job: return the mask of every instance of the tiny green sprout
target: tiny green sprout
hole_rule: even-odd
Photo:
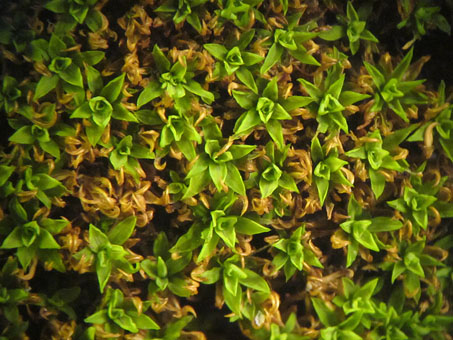
[[[218,23],[217,21],[218,26],[224,25],[226,20],[232,21],[236,26],[245,29],[250,27],[254,19],[262,23],[267,22],[264,16],[257,8],[264,0],[248,0],[244,1],[236,0],[218,0],[218,2],[220,9],[214,11],[219,16]]]
[[[139,172],[144,172],[141,168],[140,164],[137,159],[153,159],[155,154],[148,149],[148,148],[136,143],[133,143],[132,136],[128,135],[119,141],[112,137],[111,141],[113,142],[114,146],[114,150],[110,153],[109,157],[110,161],[116,171],[124,168],[126,172],[133,176],[133,177],[138,183],[140,175]]]
[[[245,51],[245,50],[255,35],[255,30],[252,29],[244,33],[236,43],[228,49],[223,45],[212,43],[208,44],[204,44],[204,48],[212,55],[222,63],[217,63],[213,75],[214,78],[221,78],[232,75],[234,73],[238,79],[257,95],[258,89],[251,71],[250,70],[252,66],[262,61],[264,58],[256,54]]]
[[[376,303],[372,298],[379,290],[378,285],[379,279],[373,279],[362,286],[356,285],[349,278],[343,277],[342,280],[343,294],[335,296],[335,297],[332,301],[335,305],[342,309],[345,316],[350,316],[350,320],[358,321],[360,325],[369,330],[375,320]]]
[[[133,333],[137,333],[141,330],[151,330],[160,329],[159,325],[145,313],[150,306],[150,301],[142,302],[140,310],[137,306],[130,298],[125,298],[123,292],[119,289],[114,290],[109,288],[104,297],[102,304],[103,308],[83,320],[87,323],[98,324],[103,325],[105,331],[112,334],[121,332],[123,330]]]
[[[14,166],[2,165],[4,164],[0,165],[0,196],[1,198],[5,198],[16,191],[15,190],[13,183],[10,179],[16,168]]]
[[[198,275],[198,279],[205,284],[213,284],[217,282],[222,283],[222,292],[227,306],[240,318],[245,311],[242,306],[245,303],[242,289],[242,286],[253,289],[253,290],[266,296],[270,295],[270,289],[266,280],[254,271],[247,268],[243,268],[240,264],[239,255],[233,255],[222,262],[217,258],[217,265],[210,269],[209,269]]]
[[[305,233],[305,229],[303,225],[294,231],[289,238],[284,238],[282,237],[275,243],[271,246],[279,251],[277,253],[274,257],[272,262],[275,267],[276,272],[283,267],[286,280],[287,281],[295,274],[296,270],[302,271],[304,262],[310,265],[323,268],[322,264],[313,252],[306,246],[302,240],[302,233]]]
[[[202,25],[200,19],[202,16],[202,5],[206,3],[209,0],[165,0],[162,5],[153,10],[158,13],[169,14],[173,14],[173,22],[177,25],[182,23],[182,22],[186,21],[195,29],[200,33],[202,30]]]
[[[88,65],[86,68],[88,82],[88,86],[93,95],[90,99],[84,101],[71,113],[70,118],[80,118],[85,119],[90,123],[86,127],[86,133],[89,141],[92,146],[96,146],[99,142],[107,126],[110,122],[112,118],[119,120],[133,122],[138,122],[137,118],[121,104],[123,84],[124,84],[125,74],[120,75],[112,80],[104,86],[100,72]]]
[[[281,150],[275,149],[275,144],[271,141],[266,144],[265,149],[267,157],[258,159],[260,171],[251,174],[246,182],[246,187],[249,188],[257,186],[259,187],[263,198],[273,195],[273,196],[277,197],[282,190],[282,189],[294,192],[299,193],[297,186],[293,177],[285,171],[285,166],[284,164],[288,150],[290,147],[289,143]]]
[[[184,118],[176,115],[170,115],[167,122],[163,127],[160,136],[159,145],[165,149],[174,143],[189,161],[193,160],[196,156],[196,151],[193,142],[200,144],[202,143],[202,138],[191,122]]]
[[[335,149],[330,150],[328,154],[326,155],[317,136],[312,140],[311,149],[311,157],[313,161],[313,180],[316,186],[321,206],[323,206],[326,198],[331,187],[336,184],[348,186],[354,186],[344,175],[341,170],[348,162],[338,158],[338,151]]]
[[[404,171],[406,168],[406,164],[400,164],[401,162],[394,160],[389,151],[384,148],[381,135],[379,130],[376,130],[368,134],[368,141],[362,145],[345,153],[346,156],[354,158],[363,159],[367,165],[372,190],[376,198],[379,198],[382,194],[384,190],[386,181],[384,175],[378,170],[383,169],[394,170],[400,172]]]
[[[3,221],[4,226],[9,226],[13,228],[11,232],[6,237],[0,247],[2,249],[17,249],[16,255],[22,267],[27,269],[35,256],[44,261],[51,262],[56,269],[64,273],[65,268],[59,255],[57,250],[60,249],[60,245],[56,242],[53,235],[57,234],[68,225],[69,221],[62,219],[56,219],[44,218],[36,220],[29,220],[27,210],[15,198],[10,201],[10,207],[13,213]]]
[[[421,226],[425,231],[428,225],[428,210],[430,206],[434,204],[437,200],[437,198],[431,195],[424,194],[417,191],[413,188],[406,186],[404,189],[403,197],[392,201],[388,201],[387,204],[393,208],[403,213],[404,216],[409,219],[415,224],[415,231],[417,232]]]
[[[17,258],[11,256],[9,257],[5,257],[3,266],[0,271],[0,308],[2,311],[1,324],[6,325],[0,332],[0,340],[23,339],[25,336],[24,332],[27,328],[28,323],[23,321],[20,310],[29,303],[30,294],[27,288],[24,284],[24,280],[20,280],[17,276],[19,268]]]
[[[4,108],[7,114],[11,113],[17,109],[17,102],[22,95],[22,91],[19,89],[17,80],[10,76],[4,76],[0,93],[0,108]]]
[[[9,141],[19,144],[28,145],[39,145],[40,148],[57,159],[60,159],[60,145],[54,140],[57,138],[71,136],[75,135],[75,129],[69,125],[59,122],[49,128],[37,123],[30,125],[30,121],[34,121],[34,115],[40,115],[50,121],[56,118],[56,104],[50,104],[48,105],[44,105],[40,113],[36,113],[31,106],[25,105],[20,108],[19,113],[28,120],[24,123],[23,119],[15,120],[12,119],[8,122],[17,130],[9,137]]]
[[[451,328],[452,317],[448,315],[443,315],[429,314],[421,319],[420,312],[411,310],[401,310],[403,306],[399,307],[382,302],[376,307],[374,318],[375,324],[370,333],[371,339],[396,340],[407,340],[405,339],[423,340],[428,336],[434,339],[444,339],[445,330]]]
[[[37,170],[33,171],[33,167],[27,167],[25,171],[24,182],[25,186],[28,190],[36,192],[35,197],[43,204],[48,208],[50,208],[52,204],[51,198],[56,197],[60,197],[64,194],[67,193],[67,189],[56,179],[41,171]]]
[[[408,1],[403,1],[403,5],[401,7],[402,11],[400,13],[403,20],[397,25],[398,30],[407,27],[412,31],[413,39],[404,46],[407,47],[413,44],[415,40],[421,39],[425,35],[427,34],[427,30],[435,29],[439,29],[447,34],[451,34],[451,26],[445,16],[441,14],[441,6],[435,6],[437,2],[430,0],[422,0],[410,5]]]
[[[341,314],[337,310],[333,310],[326,302],[319,298],[311,298],[312,303],[321,323],[326,327],[320,330],[320,340],[362,340],[362,337],[353,331],[359,326],[360,322],[361,314],[359,313],[352,314],[343,321],[340,318]]]
[[[41,300],[39,305],[47,309],[56,311],[60,311],[66,314],[70,319],[75,320],[78,318],[74,310],[71,306],[71,303],[77,299],[81,291],[81,287],[73,287],[71,288],[64,288],[57,291],[50,297],[49,297],[44,294],[39,294]]]
[[[189,186],[183,197],[183,199],[196,195],[200,192],[212,181],[218,191],[227,191],[229,187],[235,192],[241,195],[245,195],[245,188],[243,180],[236,164],[256,148],[255,146],[239,144],[224,143],[220,129],[212,119],[204,119],[202,124],[205,140],[204,151],[200,152],[192,167],[186,175],[186,179],[189,179]]]
[[[157,44],[153,48],[152,54],[159,76],[159,80],[151,80],[147,87],[141,92],[137,100],[137,106],[140,107],[148,103],[152,100],[166,93],[170,97],[175,100],[175,108],[179,111],[185,112],[187,109],[184,98],[186,95],[186,91],[199,97],[205,102],[209,104],[213,102],[214,98],[214,94],[202,88],[201,84],[194,80],[195,74],[192,70],[193,65],[187,63],[184,57],[184,63],[178,61],[172,65]]]
[[[380,323],[374,327],[371,332],[371,335],[377,338],[388,340],[401,339],[401,340],[410,338],[407,335],[408,331],[410,331],[410,324],[414,316],[412,311],[408,311],[401,313],[398,312],[393,305],[390,304],[388,305],[382,302],[376,306],[374,319]],[[402,293],[402,294],[404,298],[404,294]]]
[[[185,297],[190,297],[194,292],[188,288],[188,279],[182,272],[191,261],[192,259],[192,252],[190,251],[183,254],[177,259],[172,259],[170,251],[170,246],[166,234],[162,232],[158,234],[153,246],[154,259],[145,259],[140,263],[140,267],[152,280],[148,286],[148,291],[151,295],[156,292],[163,291],[167,288],[173,293],[178,296]]]
[[[440,111],[433,121],[428,121],[421,125],[407,140],[410,141],[425,141],[425,150],[428,158],[432,155],[434,150],[433,145],[429,145],[429,141],[437,141],[441,146],[448,158],[453,161],[453,122],[452,111],[453,107],[445,101],[445,83],[442,81],[439,86],[438,91],[439,96],[436,105],[438,107],[444,107],[444,109]]]
[[[187,233],[179,238],[176,244],[169,250],[172,252],[185,252],[193,250],[201,246],[201,249],[197,257],[197,262],[200,262],[212,255],[215,251],[220,241],[221,241],[234,252],[237,239],[237,234],[252,235],[268,232],[269,228],[265,227],[248,217],[240,216],[230,213],[232,206],[238,197],[230,191],[226,194],[220,193],[216,193],[213,198],[209,210],[201,206],[194,208],[195,221]]]
[[[303,25],[299,25],[299,23],[302,13],[298,13],[288,17],[288,25],[284,28],[278,28],[270,34],[270,37],[273,42],[268,51],[265,59],[260,70],[261,75],[267,73],[276,63],[281,62],[285,51],[291,56],[302,63],[311,65],[320,66],[319,62],[310,54],[308,52],[304,46],[303,43],[317,36],[319,33],[304,31],[307,28]]]
[[[392,284],[403,274],[403,286],[406,297],[413,298],[418,302],[421,295],[420,278],[425,278],[425,272],[424,267],[431,266],[444,266],[443,263],[429,255],[423,253],[425,246],[425,240],[417,241],[413,243],[409,243],[403,240],[398,245],[398,260],[393,262],[385,262],[381,264],[381,268],[386,271],[392,271],[391,280]]]
[[[422,178],[416,174],[423,171],[427,163],[425,162],[417,169],[416,173],[411,176],[410,181],[416,191],[423,194],[436,197],[445,183],[448,179],[448,176],[441,177],[439,181],[435,180],[427,181],[423,181],[423,178]],[[445,201],[441,199],[437,199],[430,208],[430,211],[436,209],[441,218],[448,218],[453,216],[453,205],[451,202]]]
[[[201,261],[212,253],[221,239],[227,247],[234,250],[236,241],[236,233],[251,235],[262,233],[269,231],[269,229],[246,217],[231,215],[227,215],[223,210],[215,210],[210,212],[211,218],[211,222],[208,228],[204,229],[201,233],[201,237],[204,242],[197,259],[198,262]]]
[[[28,25],[29,17],[23,9],[27,5],[24,3],[19,4],[25,6],[19,6],[12,11],[3,11],[2,16],[0,19],[0,43],[7,48],[12,45],[14,48],[16,53],[20,54],[28,52],[30,42],[35,38],[36,32]]]
[[[21,288],[14,288],[10,289],[1,285],[0,286],[0,307],[4,316],[9,322],[14,323],[19,323],[20,319],[18,306],[25,300],[29,297],[29,293],[25,289]]]
[[[406,80],[405,76],[410,65],[413,55],[413,47],[400,62],[392,71],[384,68],[379,69],[375,66],[368,63],[364,62],[365,67],[372,78],[377,90],[374,96],[374,103],[370,110],[374,112],[382,111],[384,107],[388,107],[400,117],[403,121],[408,122],[409,120],[406,113],[406,108],[411,105],[416,104],[424,104],[428,101],[426,95],[417,90],[417,87],[422,84],[425,80]]]
[[[133,273],[137,271],[127,259],[129,252],[122,246],[132,234],[135,228],[136,216],[130,216],[117,224],[106,234],[92,224],[89,227],[89,243],[86,247],[74,255],[74,258],[80,261],[83,260],[90,262],[94,260],[96,272],[98,280],[101,293],[107,284],[112,270],[121,270],[127,273]]]
[[[160,132],[159,145],[163,150],[158,150],[158,157],[164,157],[170,150],[170,149],[175,147],[181,151],[186,159],[192,161],[197,156],[197,152],[194,143],[200,144],[202,143],[202,139],[194,124],[194,117],[177,112],[169,112],[168,116],[163,118],[159,116],[155,110],[148,110],[144,109],[136,112],[137,118],[141,123],[149,125],[158,125],[162,126],[161,132]]]
[[[306,98],[299,96],[295,96],[290,99],[284,99],[280,98],[278,90],[277,78],[273,78],[270,82],[259,81],[258,86],[260,94],[251,93],[237,90],[233,90],[233,96],[238,104],[247,111],[240,116],[235,123],[234,130],[235,135],[239,136],[250,133],[256,126],[264,125],[271,138],[274,140],[280,150],[284,149],[284,139],[282,127],[280,121],[283,120],[291,120],[292,116],[287,112],[299,107],[301,107],[312,101],[310,98]]]
[[[105,53],[101,51],[92,51],[78,52],[70,48],[76,45],[75,41],[71,36],[60,37],[56,34],[52,34],[49,41],[42,39],[34,40],[31,44],[31,59],[36,62],[43,62],[48,64],[48,68],[52,75],[50,76],[42,76],[36,85],[35,91],[33,99],[36,100],[40,99],[59,86],[67,93],[73,93],[77,105],[83,99],[84,93],[83,88],[84,88],[82,72],[81,70],[84,64],[91,66],[100,62],[104,57]]]
[[[352,55],[355,55],[359,49],[360,45],[360,40],[370,41],[378,44],[378,39],[368,30],[366,28],[366,22],[365,18],[361,18],[357,11],[354,8],[350,0],[348,1],[346,9],[346,16],[338,16],[338,19],[342,25],[335,25],[331,27],[331,29],[320,33],[319,37],[328,41],[334,41],[346,36],[348,37],[350,50]]]
[[[322,83],[318,84],[313,84],[302,78],[298,79],[313,102],[308,106],[311,111],[316,114],[316,119],[318,123],[318,131],[322,133],[330,132],[335,133],[340,129],[347,133],[349,132],[347,121],[343,113],[347,107],[359,101],[366,99],[369,95],[358,93],[353,91],[343,90],[345,75],[342,71],[341,67],[338,65],[328,70],[327,75]]]
[[[449,177],[445,176],[441,177],[439,181],[434,180],[430,181],[423,181],[423,178],[418,175],[424,172],[427,163],[425,162],[410,176],[410,185],[413,187],[407,186],[404,189],[403,197],[386,203],[401,212],[402,212],[404,217],[412,222],[414,233],[418,234],[421,228],[426,230],[428,225],[428,219],[431,211],[435,210],[438,215],[442,218],[447,218],[453,216],[453,204],[439,199],[436,197],[442,187]]]
[[[153,126],[161,126],[161,130],[159,140],[159,146],[163,149],[157,150],[157,157],[161,158],[168,154],[171,149],[179,149],[188,160],[191,161],[197,156],[196,144],[201,144],[203,139],[194,125],[194,116],[180,110],[179,111],[167,110],[166,112],[169,116],[162,117],[154,110],[143,109],[135,112],[135,113],[140,123]]]
[[[98,0],[48,0],[44,6],[47,9],[62,16],[57,23],[55,30],[59,34],[64,34],[74,28],[78,24],[86,24],[92,32],[98,31],[102,26],[103,22],[102,15],[98,10],[94,8]]]
[[[169,174],[171,179],[171,183],[167,186],[169,194],[172,196],[172,201],[176,202],[177,201],[181,200],[184,194],[187,190],[187,186],[184,182],[184,181],[179,175],[176,171],[170,170]]]
[[[349,235],[349,240],[346,267],[349,267],[354,261],[358,255],[359,245],[377,252],[386,247],[379,239],[376,233],[381,232],[386,232],[400,229],[404,225],[400,222],[391,218],[382,216],[373,218],[367,213],[362,211],[362,208],[353,195],[351,195],[348,205],[348,220],[340,225],[343,231]]]

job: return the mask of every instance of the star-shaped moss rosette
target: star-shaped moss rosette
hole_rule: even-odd
[[[43,294],[39,294],[41,301],[38,302],[38,305],[42,307],[47,309],[51,314],[56,314],[60,311],[66,314],[70,319],[75,320],[77,319],[77,315],[71,305],[79,296],[81,291],[81,287],[73,287],[69,288],[64,288],[59,290],[55,292],[50,296]]]
[[[326,154],[323,147],[321,145],[318,137],[314,137],[311,146],[311,157],[313,161],[313,181],[316,186],[321,206],[323,206],[330,189],[336,184],[347,186],[353,186],[353,184],[346,178],[341,170],[348,162],[338,158],[338,152],[336,149],[332,149]]]
[[[101,51],[87,51],[79,52],[73,47],[77,47],[77,43],[72,36],[67,36],[61,37],[56,34],[52,34],[49,41],[42,39],[37,39],[31,42],[31,47],[30,58],[37,64],[43,63],[47,64],[48,70],[46,75],[41,77],[36,86],[33,99],[37,100],[45,96],[53,90],[60,87],[67,93],[73,94],[76,106],[84,99],[84,80],[81,71],[84,65],[93,66],[99,63],[104,58],[105,53]]]
[[[198,152],[198,157],[192,162],[193,164],[186,176],[189,181],[189,185],[182,199],[191,197],[199,193],[208,185],[213,182],[218,191],[227,191],[230,189],[239,194],[244,196],[246,193],[244,183],[237,165],[242,160],[257,147],[255,146],[240,144],[234,144],[232,139],[226,142],[223,137],[221,131],[213,119],[207,117],[202,122],[203,131],[205,140],[204,150]]]
[[[101,13],[95,6],[98,2],[98,0],[48,0],[44,6],[47,9],[62,16],[55,27],[55,32],[63,35],[70,31],[78,24],[86,24],[92,32],[96,32],[102,27],[103,21],[103,17]]]
[[[392,207],[401,212],[414,223],[416,228],[415,231],[417,232],[420,227],[426,231],[428,224],[428,209],[433,203],[437,201],[436,197],[418,192],[414,189],[406,186],[404,189],[403,197],[392,201],[388,201],[387,204]]]
[[[363,316],[359,313],[353,314],[347,316],[341,311],[332,308],[332,304],[328,303],[321,298],[313,297],[311,300],[313,307],[320,321],[324,327],[320,331],[320,340],[359,340],[364,339],[355,332],[360,330],[360,320]]]
[[[405,122],[409,122],[406,111],[410,107],[417,104],[427,104],[427,97],[423,92],[417,89],[419,85],[423,84],[425,80],[418,80],[408,79],[413,77],[407,73],[413,56],[413,47],[409,51],[396,67],[392,68],[391,65],[381,65],[381,67],[377,67],[365,61],[364,64],[366,69],[370,75],[376,88],[374,96],[374,102],[369,112],[379,112],[388,107],[400,117]]]
[[[245,317],[249,319],[253,318],[253,311],[257,310],[258,306],[254,305],[254,298],[248,299],[249,303],[251,302],[253,306],[248,306],[244,298],[247,297],[242,290],[244,286],[245,289],[254,291],[260,295],[262,303],[270,293],[270,289],[268,283],[261,275],[250,269],[241,267],[240,258],[237,254],[224,259],[217,257],[212,261],[213,266],[195,277],[204,284],[212,284],[217,283],[222,292],[223,298],[226,304],[234,314],[233,319],[241,319]],[[252,307],[252,313],[250,313],[250,307]],[[251,295],[249,291],[249,296]]]
[[[377,278],[371,280],[361,286],[354,284],[354,282],[347,277],[343,277],[341,281],[342,281],[343,294],[338,294],[332,301],[336,306],[340,307],[345,315],[353,315],[356,319],[360,320],[360,325],[366,328],[370,328],[376,308],[376,302],[372,295],[376,295],[379,291],[379,279]]]
[[[0,17],[0,42],[7,50],[14,51],[19,54],[28,52],[30,42],[36,37],[36,33],[28,24],[28,20],[29,18],[25,10],[28,5],[26,2],[14,3],[4,3],[8,5],[3,8]]]
[[[286,27],[278,28],[273,32],[265,31],[260,31],[271,43],[265,59],[260,70],[261,75],[266,73],[275,65],[282,62],[285,56],[285,52],[292,57],[304,64],[320,66],[319,62],[307,51],[303,44],[319,34],[315,32],[308,32],[309,26],[300,25],[299,22],[302,16],[302,13],[297,13],[286,18],[287,22]]]
[[[130,216],[116,224],[115,226],[105,233],[94,225],[90,224],[89,229],[88,243],[86,247],[73,255],[75,259],[93,264],[96,272],[101,293],[103,292],[110,278],[112,271],[121,271],[130,274],[134,273],[138,270],[128,260],[127,256],[131,254],[122,246],[133,233],[136,223],[136,216]]]
[[[2,234],[7,234],[0,248],[3,249],[16,249],[16,255],[22,267],[26,270],[30,265],[34,258],[49,262],[57,271],[65,272],[65,267],[59,254],[58,250],[60,246],[55,239],[53,235],[57,234],[69,224],[69,221],[62,219],[40,218],[36,220],[29,218],[29,211],[37,207],[30,202],[25,206],[20,203],[15,197],[10,203],[11,214],[2,219]]]
[[[133,137],[130,135],[124,137],[120,140],[112,135],[108,144],[104,144],[105,147],[114,149],[110,151],[109,158],[110,162],[115,170],[119,170],[124,169],[124,171],[132,176],[138,184],[140,177],[144,177],[144,172],[138,160],[141,159],[154,159],[155,155],[149,148],[133,141]]]
[[[214,11],[218,16],[217,23],[217,27],[221,27],[225,25],[227,21],[231,21],[238,27],[242,29],[246,29],[251,27],[254,24],[255,20],[264,24],[266,21],[265,17],[259,10],[260,5],[262,4],[263,0],[218,0],[217,2],[220,9]]]
[[[373,320],[374,326],[369,334],[373,338],[379,338],[384,340],[403,339],[413,339],[422,340],[428,336],[444,338],[443,329],[449,329],[453,318],[448,315],[440,315],[436,312],[423,316],[420,311],[416,311],[405,307],[405,299],[404,292],[400,289],[396,288],[393,292],[392,296],[388,303],[382,302],[376,306]]]
[[[104,296],[101,309],[84,319],[84,322],[94,324],[98,324],[102,326],[107,334],[119,334],[124,333],[124,330],[133,333],[137,333],[141,330],[153,330],[160,329],[159,325],[145,313],[149,308],[151,304],[151,301],[147,301],[140,304],[139,308],[132,299],[124,296],[123,292],[119,289],[113,289],[109,288]]]
[[[445,87],[445,82],[442,81],[439,86],[438,91],[438,98],[433,109],[434,112],[438,112],[434,120],[430,120],[422,124],[407,140],[411,142],[416,141],[424,141],[424,152],[429,159],[433,154],[435,150],[435,144],[439,143],[448,158],[453,161],[453,121],[452,112],[453,108],[450,103],[446,102]]]
[[[271,244],[276,250],[272,263],[275,267],[274,271],[277,272],[283,267],[286,282],[298,271],[302,271],[304,264],[320,268],[324,267],[313,252],[302,239],[302,235],[307,232],[304,225],[292,232],[289,237],[284,237],[282,232],[280,239],[276,242]]]
[[[261,62],[265,58],[254,53],[248,52],[245,50],[255,36],[255,30],[252,29],[242,34],[239,40],[233,46],[225,46],[213,43],[203,45],[204,48],[219,61],[216,65],[213,74],[213,78],[222,78],[235,74],[238,79],[257,95],[258,89],[252,72],[253,66]]]
[[[59,201],[62,196],[69,193],[66,187],[57,179],[49,175],[49,167],[34,163],[23,165],[23,171],[15,182],[13,183],[10,178],[14,172],[18,170],[13,166],[0,165],[0,197],[5,198],[11,195],[23,196],[27,196],[27,203],[31,200],[35,203],[39,202],[49,209],[51,209],[52,205],[57,205],[61,206],[61,201]]]
[[[154,99],[166,94],[175,101],[175,107],[178,112],[182,113],[188,110],[191,102],[187,103],[188,93],[198,96],[206,103],[211,104],[214,100],[214,94],[204,89],[201,84],[194,80],[195,74],[194,65],[188,62],[184,56],[183,62],[178,61],[172,65],[158,45],[156,44],[153,48],[152,54],[156,68],[158,80],[151,80],[147,86],[140,94],[137,100],[137,106],[141,107]]]
[[[156,110],[143,109],[135,112],[138,119],[142,124],[153,126],[160,126],[161,128],[159,139],[159,145],[161,148],[156,151],[157,157],[161,158],[166,156],[171,150],[180,150],[187,160],[192,161],[197,155],[196,146],[202,143],[202,137],[194,125],[195,121],[195,116],[178,112],[179,111],[167,110],[165,111],[166,115],[159,115]]]
[[[410,30],[413,35],[413,39],[408,42],[404,45],[404,48],[409,48],[415,41],[420,39],[427,34],[429,30],[438,29],[449,35],[451,34],[451,26],[449,22],[445,17],[441,7],[438,2],[430,0],[422,0],[414,3],[402,2],[398,9],[402,20],[397,26],[398,29],[406,28],[406,29]]]
[[[85,130],[88,140],[92,146],[96,146],[100,140],[112,118],[118,120],[138,123],[137,117],[128,110],[122,104],[122,100],[123,96],[122,92],[125,78],[125,73],[111,80],[104,87],[101,74],[91,66],[86,67],[87,74],[88,86],[91,93],[91,98],[87,98],[81,105],[72,112],[69,118],[81,118],[87,121]]]
[[[266,157],[260,158],[258,161],[259,171],[250,174],[250,175],[246,182],[246,188],[259,187],[263,198],[273,195],[277,198],[279,193],[283,190],[288,190],[292,192],[299,193],[299,190],[294,179],[285,169],[285,162],[290,145],[288,144],[281,150],[276,150],[274,142],[272,140],[265,145]]]
[[[427,230],[430,215],[431,217],[439,216],[443,218],[453,217],[453,204],[447,201],[441,200],[437,197],[441,188],[443,187],[448,178],[447,176],[442,177],[438,180],[429,181],[425,181],[418,175],[424,172],[427,164],[426,161],[415,170],[411,176],[409,185],[405,186],[401,197],[397,199],[387,202],[388,205],[402,213],[405,218],[411,221],[414,234],[418,234],[421,228]]]
[[[183,272],[192,260],[192,251],[186,252],[176,259],[172,259],[170,251],[170,245],[165,232],[160,232],[153,244],[153,257],[143,260],[140,264],[140,269],[153,280],[148,285],[148,293],[153,294],[157,292],[164,291],[168,288],[171,292],[178,296],[184,297],[188,297],[197,292],[190,288],[190,284],[194,282],[186,276]]]
[[[16,110],[17,110],[18,106],[17,102],[22,95],[22,92],[16,79],[10,76],[3,76],[2,86],[0,92],[0,108],[3,108],[8,114]]]
[[[19,268],[17,260],[9,257],[5,262],[0,271],[0,307],[2,311],[2,318],[6,319],[11,325],[17,325],[20,330],[24,325],[20,312],[20,308],[25,305],[30,297],[30,293],[23,283],[14,274],[18,272]],[[3,336],[0,332],[0,338],[7,339]]]
[[[32,106],[26,105],[21,106],[19,112],[22,117],[14,118],[8,120],[9,125],[16,130],[10,137],[8,141],[24,145],[27,150],[31,149],[36,145],[44,151],[59,160],[61,153],[60,149],[64,137],[72,136],[76,135],[76,131],[72,126],[62,122],[58,117],[55,104],[46,103],[41,106],[41,112],[35,112]],[[62,142],[57,143],[60,138]]]
[[[379,238],[377,233],[388,232],[400,229],[404,225],[399,221],[388,217],[382,216],[373,218],[369,213],[364,211],[353,195],[351,195],[349,200],[347,212],[348,212],[348,220],[340,224],[341,229],[339,233],[344,232],[348,234],[348,246],[346,262],[346,267],[350,267],[355,260],[359,252],[359,245],[373,251],[378,252],[382,249],[386,249],[390,246],[385,245]]]
[[[322,133],[335,133],[340,129],[346,133],[350,132],[346,118],[343,113],[347,107],[356,103],[369,97],[369,95],[347,90],[343,90],[345,79],[345,74],[338,63],[335,66],[328,70],[325,78],[320,83],[316,82],[314,84],[302,78],[297,79],[313,101],[308,106],[311,111],[316,114],[316,119],[318,123],[318,131]]]
[[[202,24],[200,18],[202,18],[203,5],[209,0],[165,0],[162,4],[153,11],[160,13],[165,17],[172,16],[172,20],[174,24],[178,25],[186,21],[196,30],[200,33],[202,30]]]
[[[402,240],[398,245],[398,255],[397,259],[388,259],[379,266],[385,271],[391,271],[391,279],[392,285],[402,274],[404,293],[407,298],[413,298],[418,302],[421,295],[421,278],[425,278],[426,267],[437,266],[445,266],[442,262],[424,252],[426,245],[426,241],[422,240],[412,243]]]
[[[359,49],[360,45],[360,40],[370,41],[376,43],[380,42],[366,27],[366,18],[361,17],[355,9],[349,0],[346,7],[346,16],[342,15],[337,16],[341,25],[333,25],[329,30],[323,31],[319,34],[319,37],[327,41],[334,41],[347,36],[349,41],[350,54],[355,55]]]
[[[237,137],[248,134],[257,126],[264,125],[266,130],[277,145],[279,149],[283,149],[284,145],[284,139],[282,127],[280,121],[283,120],[291,120],[292,118],[288,111],[294,110],[296,108],[304,106],[311,102],[311,98],[296,96],[286,99],[280,98],[278,89],[277,77],[268,82],[260,78],[257,83],[259,89],[258,94],[236,90],[233,90],[233,97],[239,105],[247,111],[240,116],[237,120],[234,127],[234,132]]]
[[[346,156],[353,158],[363,159],[367,165],[372,190],[376,198],[379,198],[382,194],[385,188],[386,178],[380,171],[380,169],[394,170],[395,171],[401,172],[407,169],[407,162],[394,160],[389,151],[384,148],[381,135],[379,130],[375,130],[367,135],[365,143],[359,147],[345,153]]]
[[[178,239],[176,243],[169,251],[173,253],[180,254],[197,249],[202,246],[197,256],[196,262],[199,263],[205,259],[214,255],[219,244],[223,244],[229,248],[232,252],[235,252],[235,246],[238,241],[238,234],[249,235],[254,235],[268,232],[270,229],[262,225],[251,218],[243,216],[239,216],[234,212],[233,205],[239,197],[230,191],[226,194],[216,193],[210,201],[210,210],[201,205],[193,207],[194,222],[187,232]]]

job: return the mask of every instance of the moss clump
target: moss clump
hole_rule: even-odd
[[[444,47],[451,43],[448,2],[442,7],[433,1],[270,1],[142,0],[131,1],[95,0],[27,0],[1,3],[0,47],[2,64],[0,103],[3,134],[0,158],[0,339],[240,339],[285,340],[308,339],[451,339],[453,320],[451,309],[453,275],[451,218],[453,214],[453,131],[450,78],[442,81],[436,76],[449,65],[448,55],[422,56],[430,42],[438,39]]]

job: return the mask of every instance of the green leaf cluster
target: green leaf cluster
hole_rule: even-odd
[[[381,69],[367,62],[364,62],[365,67],[372,78],[377,90],[374,96],[374,103],[370,110],[374,112],[382,111],[385,106],[389,108],[400,117],[403,121],[408,122],[409,120],[406,113],[407,108],[415,104],[423,104],[427,102],[426,95],[419,91],[417,91],[417,87],[422,84],[425,80],[406,80],[405,75],[411,63],[413,55],[413,47],[409,51],[396,67],[392,70]]]
[[[100,291],[103,292],[109,280],[113,270],[121,270],[127,273],[135,273],[137,270],[128,259],[129,252],[122,246],[132,234],[135,228],[136,220],[136,216],[130,216],[117,224],[106,234],[92,224],[89,227],[88,246],[74,254],[74,258],[80,261],[83,260],[94,264],[99,284]]]
[[[349,163],[339,158],[338,157],[338,151],[334,149],[330,151],[326,155],[325,151],[321,145],[318,136],[312,139],[311,150],[311,157],[313,161],[313,181],[316,186],[321,206],[323,205],[332,186],[338,184],[349,186],[353,185],[344,175],[340,169]]]
[[[151,318],[145,314],[146,310],[150,307],[149,303],[143,304],[140,311],[130,298],[125,298],[121,290],[117,289],[109,289],[106,293],[103,300],[103,308],[83,320],[87,323],[101,324],[106,332],[116,333],[123,330],[133,333],[137,333],[141,330],[158,329],[161,327]]]

